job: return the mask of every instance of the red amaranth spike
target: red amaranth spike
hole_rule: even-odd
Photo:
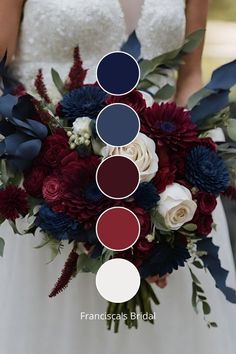
[[[35,80],[34,85],[37,91],[41,98],[43,98],[46,102],[47,103],[51,103],[51,100],[48,95],[47,90],[45,85],[44,80],[42,69],[39,69]]]
[[[231,199],[232,200],[236,201],[236,188],[232,186],[229,186],[225,192],[221,194]]]
[[[51,116],[48,111],[47,111],[41,107],[41,103],[38,100],[34,99],[32,100],[34,101],[32,101],[37,111],[38,115],[38,117],[34,119],[39,121],[44,124],[48,124],[50,122],[51,118]]]
[[[80,56],[79,47],[75,47],[74,52],[74,61],[73,65],[70,70],[68,77],[68,82],[66,85],[66,89],[70,91],[77,88],[81,87],[83,85],[87,72],[87,70],[83,68],[83,64]]]
[[[54,297],[66,289],[74,274],[76,270],[77,261],[79,256],[75,250],[73,249],[70,253],[65,263],[64,267],[58,280],[53,289],[49,295],[50,298]]]

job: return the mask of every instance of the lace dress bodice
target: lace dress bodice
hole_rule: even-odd
[[[21,27],[19,43],[15,61],[12,68],[14,73],[27,87],[31,91],[34,79],[39,68],[43,68],[46,84],[52,89],[50,73],[52,67],[58,71],[64,80],[72,63],[73,48],[78,45],[84,63],[84,67],[89,69],[86,82],[95,82],[95,69],[98,62],[104,55],[111,51],[119,50],[128,37],[124,14],[119,0],[27,0],[24,10],[24,15]],[[145,0],[142,9],[136,30],[137,36],[141,44],[141,56],[148,59],[176,48],[181,45],[184,38],[185,28],[185,0]]]

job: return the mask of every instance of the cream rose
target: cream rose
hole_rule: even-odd
[[[140,132],[134,141],[128,145],[120,147],[105,146],[102,150],[102,156],[105,158],[109,156],[116,155],[121,155],[130,158],[136,165],[139,170],[140,176],[140,182],[148,182],[152,180],[158,170],[158,165],[159,159],[156,153],[156,149],[155,144],[152,139],[149,138],[144,134]]]
[[[212,129],[207,132],[207,137],[209,137],[215,142],[224,142],[226,141],[224,133],[222,128],[218,127],[219,128]]]
[[[167,186],[166,190],[160,194],[160,200],[158,204],[158,211],[164,219],[166,225],[169,229],[173,230],[177,230],[184,224],[192,220],[197,208],[197,204],[192,200],[192,196],[190,191],[185,187],[177,183],[173,183],[172,185]]]

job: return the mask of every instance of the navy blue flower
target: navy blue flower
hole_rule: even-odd
[[[139,270],[142,278],[145,278],[149,276],[159,275],[161,277],[168,273],[172,273],[174,269],[177,270],[179,266],[184,266],[186,260],[190,258],[190,255],[186,247],[186,243],[182,241],[181,236],[175,236],[175,240],[172,244],[164,241],[158,244],[144,263]]]
[[[76,235],[78,234],[78,229],[79,225],[77,221],[68,216],[64,213],[57,213],[51,210],[45,203],[40,209],[39,212],[36,223],[42,230],[57,239],[57,240],[76,239]]]
[[[48,130],[46,126],[39,122],[32,119],[35,114],[35,109],[32,102],[32,96],[28,95],[18,97],[9,94],[0,97],[0,113],[3,119],[0,122],[0,132],[5,138],[0,143],[0,157],[8,160],[9,165],[15,170],[24,170],[29,167],[33,159],[37,157],[41,149],[42,141],[48,134]]]
[[[155,207],[160,199],[156,187],[151,183],[143,182],[145,183],[141,183],[139,187],[133,196],[137,205],[142,208],[146,210],[149,210]]]
[[[204,146],[197,146],[191,150],[187,157],[186,172],[186,177],[189,182],[195,186],[199,188],[199,190],[217,195],[226,190],[229,185],[230,181],[229,173],[226,166],[224,162],[217,154],[217,153]]]
[[[105,106],[105,99],[107,95],[99,86],[89,85],[73,90],[65,95],[60,103],[62,111],[67,118],[73,120],[77,118],[86,116],[92,119],[96,119],[98,114]]]

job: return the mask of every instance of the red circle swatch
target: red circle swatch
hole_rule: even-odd
[[[99,218],[96,225],[96,230],[97,236],[99,240],[105,247],[114,251],[122,251],[127,249],[131,247],[137,240],[139,236],[140,232],[140,225],[139,221],[137,217],[133,212],[128,209],[121,207],[112,207],[114,208],[107,209]]]
[[[109,157],[102,161],[97,170],[96,177],[97,184],[102,193],[111,198],[116,199],[122,199],[128,197],[135,192],[139,184],[139,172],[137,167],[133,161],[126,157],[122,156],[116,155]]]

